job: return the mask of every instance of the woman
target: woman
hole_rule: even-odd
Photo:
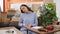
[[[29,27],[33,26],[37,26],[38,25],[37,16],[36,15],[27,5],[23,4],[24,5],[21,5],[20,9],[22,13],[21,13],[20,17],[19,26],[22,28],[19,30],[23,32],[23,34],[28,34],[26,33],[31,34],[36,34],[34,32],[28,31],[27,33],[27,29],[23,27],[26,25]]]

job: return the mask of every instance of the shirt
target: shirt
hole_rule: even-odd
[[[23,23],[27,24],[27,27],[30,23],[32,26],[37,26],[38,24],[38,22],[36,14],[33,12],[31,12],[27,13],[22,13],[20,16],[19,26],[22,28],[19,30],[28,30],[22,26]]]

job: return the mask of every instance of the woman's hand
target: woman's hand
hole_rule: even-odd
[[[31,28],[33,26],[31,24],[27,27]]]
[[[26,25],[25,23],[22,24],[24,28]]]

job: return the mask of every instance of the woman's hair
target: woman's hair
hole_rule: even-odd
[[[25,6],[29,11],[33,12],[27,5],[23,4],[22,4],[20,8],[20,9],[23,14],[24,12],[21,8],[23,6]]]

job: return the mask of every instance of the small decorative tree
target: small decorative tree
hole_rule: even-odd
[[[40,14],[41,12],[40,16],[41,14],[40,18],[41,16],[42,26],[46,26],[51,25],[55,23],[56,23],[57,19],[58,21],[56,14],[55,5],[54,4],[48,3],[49,4],[44,4],[43,7],[40,8]]]

